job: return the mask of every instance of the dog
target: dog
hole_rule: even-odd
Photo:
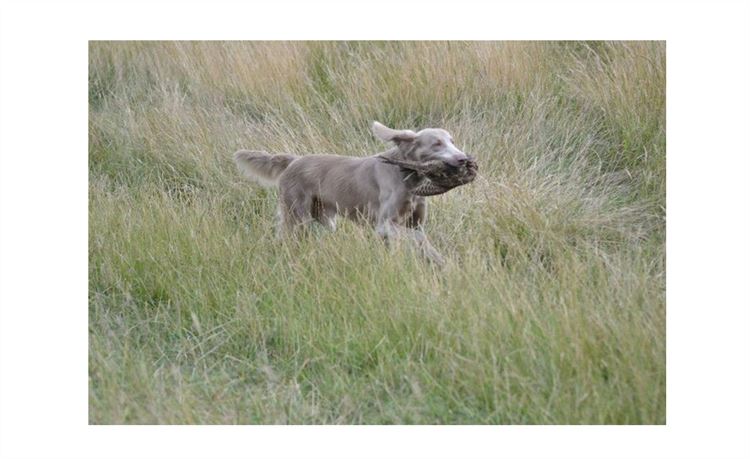
[[[337,215],[369,223],[387,243],[393,239],[406,239],[413,242],[428,260],[438,265],[446,263],[443,257],[430,243],[424,232],[427,214],[426,197],[416,194],[421,180],[416,174],[408,174],[396,165],[382,160],[383,158],[420,163],[438,160],[457,168],[469,160],[468,156],[456,146],[450,133],[443,129],[429,128],[418,131],[391,129],[376,121],[372,125],[372,133],[382,141],[394,143],[392,148],[380,154],[364,157],[316,154],[301,156],[286,154],[271,155],[261,151],[239,150],[233,156],[240,171],[261,185],[279,187],[278,215],[280,236],[315,221],[335,232]]]

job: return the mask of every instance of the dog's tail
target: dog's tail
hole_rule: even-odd
[[[271,155],[265,152],[257,151],[241,150],[234,153],[234,159],[239,169],[243,174],[264,186],[274,187],[278,182],[278,178],[281,174],[298,156],[286,154]]]

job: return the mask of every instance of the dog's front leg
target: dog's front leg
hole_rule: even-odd
[[[442,266],[445,264],[445,260],[441,254],[433,247],[427,238],[423,228],[426,220],[427,208],[427,204],[424,198],[418,198],[416,205],[411,215],[405,222],[406,229],[409,233],[410,237],[415,241],[422,254],[429,260],[437,265]]]
[[[385,240],[386,245],[389,245],[391,240],[399,237],[399,232],[395,224],[388,220],[384,220],[376,225],[376,233]]]
[[[406,234],[415,244],[420,253],[429,261],[438,266],[444,266],[446,262],[444,257],[434,248],[427,238],[427,237],[420,227],[416,228],[402,228],[402,232]]]
[[[396,224],[398,217],[399,202],[404,198],[395,193],[381,192],[380,197],[380,207],[377,214],[375,229],[378,235],[382,237],[388,246],[391,240],[399,236]]]
[[[421,229],[415,229],[401,226],[389,221],[385,221],[376,226],[376,232],[383,238],[388,246],[391,239],[405,239],[414,245],[420,254],[430,262],[438,266],[445,266],[445,259],[431,244],[424,233]]]
[[[422,230],[422,224],[424,220],[425,207],[423,200],[418,207],[419,213],[406,221],[407,226],[398,225],[398,210],[400,207],[400,200],[398,195],[392,195],[387,199],[380,200],[383,204],[377,220],[376,231],[385,241],[387,245],[391,239],[406,239],[415,246],[419,253],[430,262],[440,266],[445,265],[445,260],[435,248],[430,243]]]

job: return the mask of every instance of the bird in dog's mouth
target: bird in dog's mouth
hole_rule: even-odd
[[[387,163],[399,166],[403,172],[415,174],[422,179],[414,189],[414,193],[421,196],[430,196],[442,194],[456,187],[470,183],[476,178],[478,167],[476,160],[470,156],[454,164],[449,163],[442,160],[434,160],[423,162],[397,159],[380,155],[380,159]]]

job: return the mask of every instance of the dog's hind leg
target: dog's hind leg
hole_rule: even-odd
[[[283,236],[289,235],[310,224],[313,220],[312,210],[313,200],[311,196],[301,193],[294,193],[287,190],[282,190],[279,202],[279,217],[280,221],[279,230],[279,234]]]
[[[334,232],[336,231],[336,217],[337,213],[336,210],[329,207],[323,207],[317,219],[319,223],[326,227],[329,231]]]
[[[277,218],[276,235],[278,239],[282,239],[286,237],[289,233],[290,229],[288,225],[289,219],[288,211],[285,206],[282,200],[279,199],[277,210]]]
[[[312,206],[312,217],[319,223],[327,229],[332,232],[336,230],[336,220],[337,210],[334,206],[326,205],[317,198],[314,198]]]

